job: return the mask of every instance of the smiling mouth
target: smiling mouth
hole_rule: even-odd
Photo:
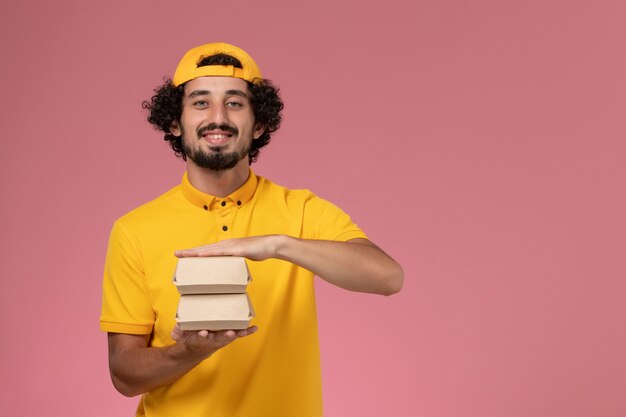
[[[198,134],[199,138],[203,139],[208,142],[211,146],[215,146],[217,147],[222,146],[228,143],[230,139],[237,135],[237,129],[226,124],[220,125],[212,123],[198,130]]]
[[[214,146],[218,146],[226,144],[233,136],[231,133],[222,132],[218,133],[207,132],[202,134],[202,138],[207,141],[210,145]]]

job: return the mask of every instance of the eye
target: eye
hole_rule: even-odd
[[[206,107],[208,104],[208,102],[204,100],[197,100],[192,103],[194,107]]]
[[[237,101],[228,101],[226,104],[227,107],[234,108],[239,108],[243,107],[243,104]]]

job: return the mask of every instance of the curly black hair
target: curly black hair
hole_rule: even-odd
[[[182,136],[175,136],[169,131],[175,121],[180,123],[185,84],[175,87],[170,79],[166,77],[163,85],[154,89],[154,94],[149,101],[142,101],[142,108],[149,111],[147,119],[156,129],[165,132],[164,140],[168,141],[177,156],[186,159],[182,144]],[[246,81],[251,97],[251,103],[256,123],[263,125],[265,129],[262,135],[257,139],[252,141],[249,156],[250,163],[256,162],[260,150],[270,142],[272,134],[279,128],[282,119],[281,112],[284,106],[279,94],[279,89],[269,80],[264,79],[253,82]],[[217,54],[202,58],[197,66],[218,65],[231,65],[238,68],[242,68],[241,62],[234,57],[224,54]]]

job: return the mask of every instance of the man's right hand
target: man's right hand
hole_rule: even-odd
[[[180,329],[180,325],[177,323],[171,333],[171,338],[178,343],[183,345],[192,353],[209,356],[219,349],[229,344],[235,340],[252,334],[256,332],[258,327],[254,326],[241,330],[233,330],[211,331],[207,330],[193,331],[184,331]]]
[[[234,330],[212,331],[205,330],[195,331],[182,331],[177,324],[171,334],[174,344],[164,347],[148,347],[150,335],[138,335],[115,333],[108,333],[109,351],[109,367],[113,384],[119,392],[126,396],[134,396],[173,383],[215,352],[231,343],[237,339],[253,334],[257,330],[256,325],[244,330]]]

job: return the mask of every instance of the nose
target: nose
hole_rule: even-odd
[[[228,124],[228,117],[227,110],[224,104],[216,104],[211,107],[210,112],[210,122],[219,125]]]

